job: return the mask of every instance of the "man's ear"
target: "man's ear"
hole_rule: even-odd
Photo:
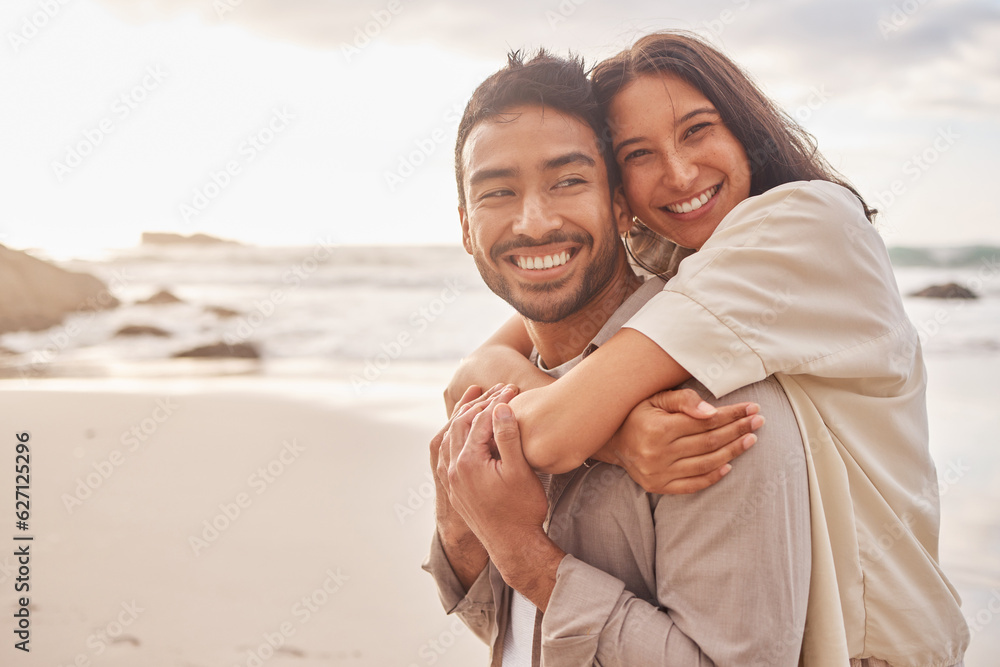
[[[468,254],[472,255],[473,253],[467,212],[464,207],[460,206],[459,205],[458,210],[462,232],[463,246]]]
[[[613,201],[613,212],[616,222],[619,235],[623,235],[631,229],[633,225],[633,215],[624,194],[623,187],[619,185],[615,191]]]

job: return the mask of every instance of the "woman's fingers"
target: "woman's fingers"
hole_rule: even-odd
[[[662,488],[651,492],[662,494],[688,494],[697,492],[705,489],[713,485],[719,481],[732,470],[732,466],[726,463],[724,466],[715,469],[705,474],[697,476],[672,480]]]
[[[459,401],[455,405],[451,416],[453,417],[468,403],[469,403],[483,395],[484,391],[477,385],[472,385],[466,389],[466,390]]]
[[[498,385],[489,392],[468,405],[468,408],[463,411],[452,420],[451,431],[448,443],[450,450],[450,462],[454,462],[457,458],[468,438],[474,420],[484,412],[492,412],[492,408],[501,400],[508,401],[517,393],[517,388],[512,385]]]
[[[752,415],[706,432],[681,437],[674,441],[675,453],[674,459],[687,459],[715,452],[734,443],[749,441],[748,448],[757,438],[749,439],[745,436],[750,436],[766,422],[762,415]]]

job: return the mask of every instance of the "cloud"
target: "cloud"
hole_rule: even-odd
[[[455,55],[502,62],[509,48],[545,46],[560,52],[573,49],[593,61],[624,48],[638,36],[653,30],[675,28],[692,29],[712,39],[761,80],[789,89],[790,103],[816,86],[824,86],[841,99],[895,100],[889,112],[970,115],[996,114],[1000,107],[999,66],[1000,11],[991,0],[844,0],[840,1],[780,0],[764,3],[751,0],[710,0],[694,6],[657,0],[629,0],[613,3],[596,0],[505,0],[501,4],[461,2],[457,0],[371,0],[363,3],[338,0],[96,0],[130,21],[142,22],[195,13],[211,24],[237,26],[266,37],[347,53],[376,39],[404,45],[427,43],[455,51]]]

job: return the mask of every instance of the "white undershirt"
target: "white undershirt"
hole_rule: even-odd
[[[535,624],[537,610],[536,606],[518,591],[512,589],[512,595],[507,630],[505,634],[503,645],[502,667],[531,667]],[[543,473],[538,475],[547,496],[552,475]]]
[[[537,609],[531,602],[520,593],[515,590],[512,594],[509,623],[504,637],[502,663],[503,667],[530,667],[532,660],[532,648],[534,636],[535,617]]]

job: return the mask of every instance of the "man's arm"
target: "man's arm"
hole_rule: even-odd
[[[477,386],[466,390],[448,423],[430,442],[430,456],[436,491],[436,528],[429,555],[422,568],[435,578],[442,603],[447,613],[457,613],[466,625],[488,644],[496,621],[496,606],[488,576],[488,555],[484,547],[452,505],[449,496],[447,472],[450,465],[451,437],[464,439],[465,432],[458,433],[453,427],[457,418],[471,410],[473,415],[482,410],[499,391],[499,386],[483,394]]]

